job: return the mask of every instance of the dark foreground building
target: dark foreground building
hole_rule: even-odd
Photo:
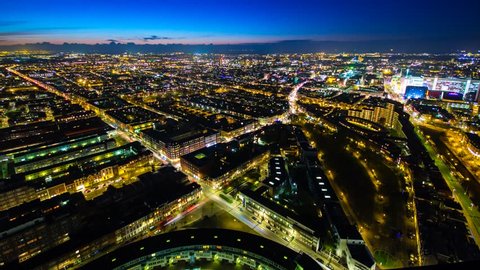
[[[265,238],[244,232],[222,229],[190,229],[167,233],[145,239],[128,245],[104,256],[84,266],[83,269],[141,269],[152,269],[157,267],[161,268],[179,263],[183,263],[194,266],[196,262],[215,261],[240,266],[244,269],[307,269],[311,270],[322,269],[318,263],[307,255],[298,253],[284,246]]]

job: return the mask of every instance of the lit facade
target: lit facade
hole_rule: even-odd
[[[290,210],[284,209],[283,206],[279,205],[267,198],[262,197],[261,195],[249,190],[243,190],[238,195],[238,197],[242,202],[243,207],[249,212],[263,222],[263,220],[274,229],[280,231],[282,234],[289,235],[291,241],[293,239],[316,251],[320,248],[320,239],[316,231],[310,226],[306,225],[294,218],[294,213],[289,213]]]
[[[379,124],[388,128],[396,128],[398,125],[398,114],[395,110],[395,105],[387,102],[385,106],[366,107],[359,109],[352,109],[348,110],[348,116],[355,117],[371,121],[375,123]]]

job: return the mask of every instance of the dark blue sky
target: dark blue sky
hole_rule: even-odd
[[[291,1],[233,0],[214,1],[210,0],[197,1],[165,0],[150,1],[138,0],[125,1],[57,0],[42,1],[34,0],[10,0],[1,2],[0,31],[0,45],[40,42],[62,43],[67,42],[92,43],[105,43],[111,41],[143,43],[153,44],[160,43],[183,43],[188,44],[211,43],[218,44],[307,39],[316,40],[351,41],[400,39],[413,41],[430,38],[452,43],[480,41],[480,0],[405,0],[401,1],[377,0],[319,0],[315,1],[295,0]]]

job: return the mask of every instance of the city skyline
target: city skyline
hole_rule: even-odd
[[[403,1],[398,3],[385,1],[343,1],[339,3],[302,0],[294,3],[287,1],[230,1],[226,3],[215,1],[186,1],[179,3],[172,1],[153,2],[149,1],[137,1],[134,6],[130,1],[117,1],[115,5],[107,2],[75,1],[50,1],[46,3],[31,1],[10,1],[3,4],[6,12],[0,22],[0,46],[20,45],[45,42],[55,44],[71,43],[88,44],[126,43],[145,44],[186,44],[190,45],[209,44],[219,45],[258,44],[270,44],[285,41],[332,42],[349,43],[353,49],[357,43],[366,44],[364,51],[369,48],[373,51],[383,47],[386,50],[398,43],[410,45],[418,44],[426,48],[438,46],[455,49],[474,49],[480,40],[480,34],[476,28],[475,10],[480,9],[480,2],[469,0],[461,0],[453,6],[447,1]],[[322,50],[322,46],[314,46],[309,48]]]

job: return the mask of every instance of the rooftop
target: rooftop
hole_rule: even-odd
[[[194,230],[186,230],[174,231],[145,239],[131,244],[106,255],[86,265],[84,269],[113,269],[133,260],[161,251],[182,247],[195,245],[203,247],[208,245],[211,248],[222,249],[222,247],[230,247],[253,253],[282,266],[286,269],[298,269],[298,267],[311,270],[318,269],[322,269],[318,263],[308,256],[304,254],[300,254],[282,245],[262,237],[244,232],[222,229],[196,229]]]

